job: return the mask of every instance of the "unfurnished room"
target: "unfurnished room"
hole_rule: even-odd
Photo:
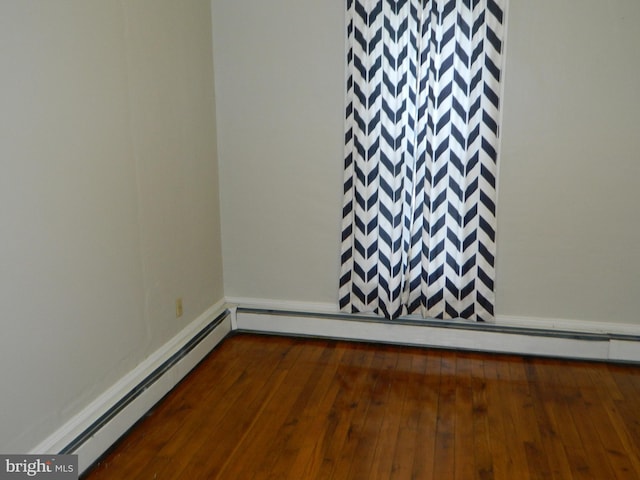
[[[636,0],[272,0],[0,0],[0,386],[0,478],[129,479],[640,479],[640,3]]]

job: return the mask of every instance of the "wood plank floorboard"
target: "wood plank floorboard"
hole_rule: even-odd
[[[228,337],[125,436],[82,479],[87,480],[152,479],[183,480],[216,479],[266,480],[285,479],[398,479],[441,480],[611,479],[640,480],[640,366],[585,362],[327,340],[238,334]]]

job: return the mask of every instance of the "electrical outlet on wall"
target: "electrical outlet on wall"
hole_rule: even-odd
[[[182,298],[177,298],[175,303],[176,313],[176,318],[178,318],[182,316],[183,314],[183,307]]]

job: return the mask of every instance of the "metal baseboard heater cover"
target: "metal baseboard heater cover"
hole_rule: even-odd
[[[217,327],[230,315],[229,310],[225,310],[195,335],[192,339],[154,370],[103,414],[62,449],[58,454],[71,454],[74,452],[138,397],[177,363],[181,360],[199,344]]]

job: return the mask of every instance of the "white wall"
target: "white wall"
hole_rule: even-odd
[[[498,306],[500,313],[640,323],[640,114],[640,3],[635,0],[587,1],[578,0],[559,2],[550,0],[531,2],[512,0],[510,10],[499,208],[499,271]]]
[[[0,3],[0,258],[0,386],[0,452],[26,453],[223,296],[216,158],[210,4],[208,0],[54,1],[25,0]],[[184,299],[185,316],[176,320],[174,303],[177,296]]]
[[[640,48],[640,3],[634,0],[598,1],[510,1],[499,208],[497,311],[498,315],[640,323],[640,218],[637,207],[640,203]],[[337,293],[342,171],[344,60],[344,2],[297,0],[258,1],[212,0],[221,192],[225,292],[226,296],[335,304]]]
[[[249,1],[213,0],[214,51],[216,62],[216,90],[223,229],[223,252],[225,275],[225,295],[233,297],[254,297],[281,300],[335,302],[337,289],[343,155],[343,108],[344,68],[343,2],[300,0]]]

